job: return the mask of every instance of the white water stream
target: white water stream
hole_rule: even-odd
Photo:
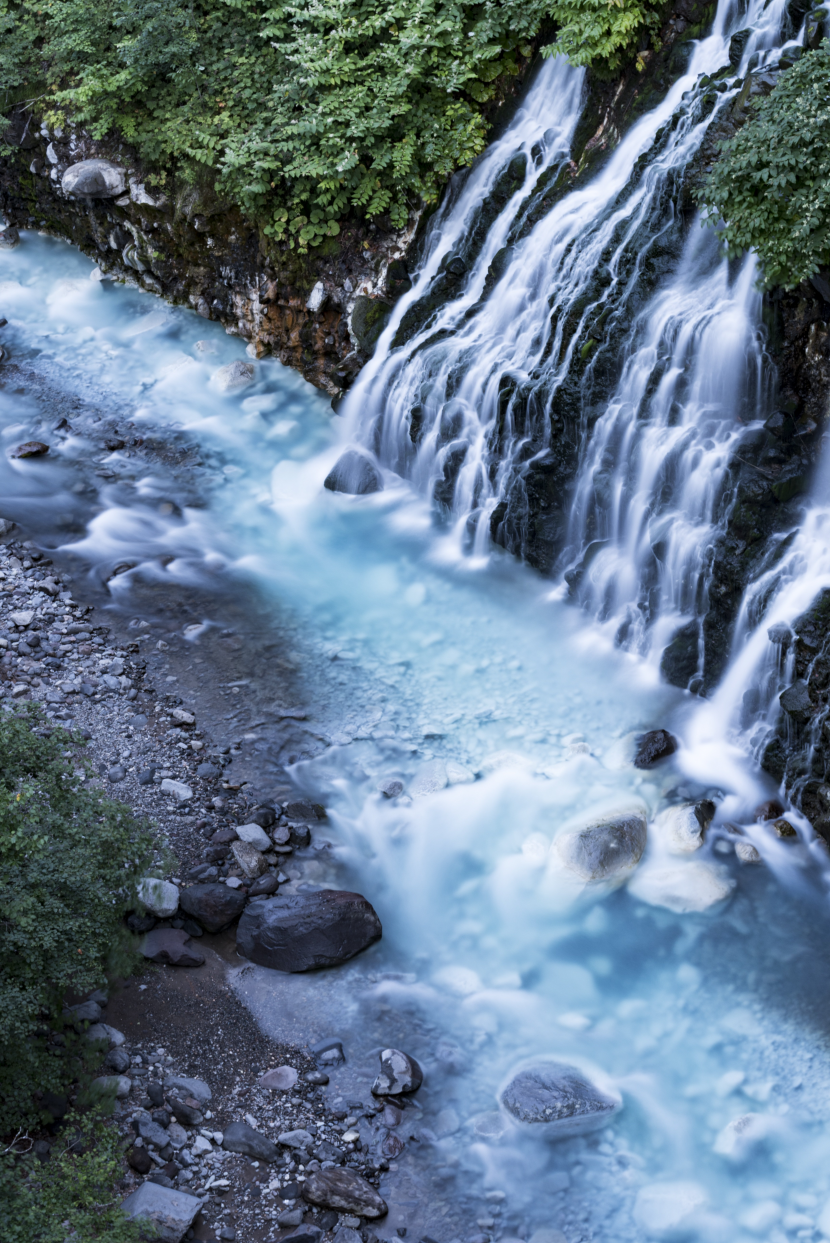
[[[459,534],[474,507],[486,511],[501,493],[483,468],[494,360],[525,339],[543,357],[551,320],[538,301],[583,289],[602,251],[648,213],[659,170],[613,206],[639,155],[678,108],[682,116],[659,160],[701,140],[682,94],[701,71],[719,68],[730,28],[725,9],[682,82],[636,127],[592,184],[560,202],[538,226],[544,243],[534,266],[463,321],[459,304],[444,313],[457,339],[404,358],[381,349],[360,385],[364,410],[384,392],[381,458],[417,485],[387,470],[385,491],[360,499],[325,493],[321,482],[347,439],[363,433],[359,415],[332,422],[326,400],[275,362],[259,362],[252,387],[223,395],[210,376],[243,351],[218,328],[137,291],[90,280],[91,263],[61,243],[26,233],[18,250],[0,252],[0,305],[10,352],[56,389],[132,422],[136,436],[186,439],[198,452],[182,478],[152,453],[97,453],[94,420],[80,404],[69,434],[58,440],[53,411],[26,388],[0,390],[0,443],[6,449],[34,436],[53,445],[47,459],[15,461],[0,453],[2,513],[47,533],[85,521],[86,537],[73,546],[102,578],[124,560],[137,566],[110,584],[117,605],[129,608],[131,578],[143,573],[171,585],[195,580],[231,592],[238,574],[253,579],[303,626],[309,699],[326,692],[332,747],[295,767],[296,782],[329,806],[332,850],[307,863],[306,884],[346,884],[367,894],[384,922],[383,942],[338,971],[288,979],[260,968],[241,968],[234,982],[267,1031],[290,1038],[342,1037],[348,1063],[332,1075],[331,1094],[365,1099],[380,1046],[408,1048],[424,1065],[426,1079],[407,1118],[408,1141],[383,1187],[391,1212],[377,1230],[392,1240],[399,1225],[438,1240],[529,1239],[539,1230],[560,1230],[568,1243],[669,1238],[734,1243],[830,1237],[830,1050],[827,1043],[827,915],[820,851],[807,832],[793,845],[751,826],[753,805],[769,793],[727,731],[744,673],[736,662],[703,716],[691,698],[659,684],[653,662],[613,646],[613,633],[641,587],[636,569],[650,519],[638,494],[655,485],[649,457],[682,442],[685,465],[662,514],[670,546],[657,615],[667,621],[693,611],[679,580],[695,565],[711,514],[710,477],[727,457],[731,434],[722,417],[757,384],[751,265],[730,276],[699,233],[691,234],[679,264],[632,321],[629,338],[641,355],[669,340],[673,364],[650,399],[654,413],[630,442],[622,414],[645,381],[631,360],[594,442],[634,463],[627,488],[617,488],[592,586],[611,625],[590,623],[533,574],[499,551],[486,556],[480,515],[477,558],[464,557]],[[767,866],[741,867],[725,830],[715,827],[694,859],[671,856],[655,837],[631,887],[577,886],[563,874],[553,842],[564,829],[636,801],[650,812],[707,793],[720,800],[720,820],[743,821]],[[548,1055],[588,1063],[615,1081],[625,1106],[606,1131],[556,1144],[512,1131],[496,1107],[499,1085],[524,1058]],[[411,457],[404,424],[417,370],[428,356],[434,428],[451,368],[459,366],[473,460],[455,527],[435,527],[425,485],[438,468],[438,435]],[[578,111],[578,75],[555,63],[540,78],[498,159],[525,145],[531,180],[563,160]],[[816,507],[792,547],[774,621],[803,606],[806,561],[824,541],[827,517]],[[633,734],[669,726],[683,742],[677,757],[646,773],[631,766]],[[463,220],[499,172],[483,160],[462,189],[445,227]],[[717,879],[725,898],[698,914],[665,897],[667,872],[692,898]],[[759,46],[771,46],[778,23],[776,4],[754,14]],[[511,199],[486,244],[495,253],[521,206]],[[393,776],[405,783],[405,798],[384,800],[376,785]],[[459,298],[477,302],[484,282],[476,268]],[[729,1124],[752,1114],[736,1143]],[[701,350],[718,365],[695,369]]]

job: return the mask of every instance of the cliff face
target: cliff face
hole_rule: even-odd
[[[379,315],[408,284],[403,260],[416,220],[405,234],[384,233],[379,227],[346,222],[339,236],[308,256],[271,242],[209,188],[192,185],[175,176],[165,177],[160,188],[124,143],[94,140],[79,131],[47,131],[30,114],[16,113],[5,136],[5,153],[0,154],[0,206],[11,226],[40,229],[68,240],[96,261],[103,275],[132,282],[175,303],[189,304],[203,317],[221,322],[227,331],[246,340],[258,357],[269,353],[336,398],[349,385],[376,338]],[[122,190],[96,196],[66,194],[61,183],[67,168],[90,159],[105,159],[120,168]],[[398,260],[391,281],[386,279],[390,260]]]

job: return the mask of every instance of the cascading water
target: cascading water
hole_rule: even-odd
[[[722,76],[716,93],[702,77],[728,65],[732,33],[749,28],[733,80],[774,56],[786,10],[783,0],[764,6],[759,0],[746,10],[721,2],[711,35],[694,45],[687,70],[657,107],[637,122],[601,171],[586,187],[566,193],[570,173],[557,147],[575,130],[578,74],[555,62],[540,72],[515,133],[509,131],[430,230],[425,259],[412,293],[401,302],[346,408],[354,439],[374,448],[382,462],[410,478],[452,516],[458,537],[481,554],[495,540],[528,552],[528,489],[537,470],[553,472],[549,514],[535,518],[529,560],[541,565],[552,548],[570,591],[632,649],[657,659],[674,631],[704,613],[713,532],[726,507],[727,468],[746,423],[758,418],[770,396],[771,374],[765,361],[752,259],[734,275],[697,217],[689,225],[677,205],[684,170],[735,91]],[[473,205],[498,181],[518,149],[526,155],[524,176],[453,295],[451,255],[464,247]],[[538,108],[560,116],[556,156],[539,175],[526,114]],[[579,472],[572,500],[567,480],[569,455]],[[420,326],[402,345],[415,311],[420,308]],[[696,659],[685,679],[695,684]]]

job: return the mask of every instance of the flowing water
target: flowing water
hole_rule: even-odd
[[[775,46],[782,10],[776,3],[733,12],[721,4],[712,36],[696,45],[687,74],[635,127],[591,183],[561,198],[526,232],[528,198],[563,175],[580,107],[581,75],[556,62],[542,70],[512,128],[455,190],[428,240],[423,269],[342,418],[332,420],[326,401],[278,363],[259,361],[254,383],[239,393],[221,393],[214,373],[243,350],[217,328],[138,291],[90,279],[92,264],[63,244],[31,234],[0,256],[0,309],[10,322],[3,335],[20,375],[0,391],[0,444],[43,438],[53,447],[45,460],[0,459],[3,514],[29,526],[47,546],[69,545],[126,610],[135,580],[209,585],[219,598],[252,581],[303,637],[304,686],[329,745],[293,766],[295,781],[329,807],[328,848],[306,862],[305,883],[347,885],[367,894],[384,922],[383,942],[338,971],[288,978],[248,965],[232,973],[236,987],[268,1032],[291,1038],[341,1037],[348,1061],[332,1073],[331,1096],[365,1100],[380,1046],[405,1047],[423,1063],[426,1078],[398,1132],[406,1141],[382,1187],[391,1209],[377,1231],[390,1240],[399,1226],[442,1242],[508,1239],[637,1240],[652,1238],[774,1242],[830,1234],[830,1173],[826,894],[821,850],[802,821],[797,843],[778,842],[752,823],[752,807],[770,791],[753,768],[733,709],[766,660],[766,628],[809,603],[806,566],[826,548],[827,513],[816,502],[777,571],[776,586],[747,599],[731,669],[708,705],[659,683],[655,653],[673,626],[705,607],[706,545],[721,514],[722,478],[737,432],[733,421],[763,407],[768,381],[750,261],[730,269],[698,226],[686,226],[651,292],[639,293],[637,259],[668,226],[660,185],[700,144],[709,117],[691,90],[699,74],[720,68],[731,30],[753,24],[744,59]],[[572,589],[597,620],[486,541],[489,519],[514,486],[525,451],[571,381],[572,364],[606,303],[626,360],[579,448],[581,467],[567,535]],[[719,801],[718,818],[695,858],[673,856],[656,835],[630,885],[578,884],[564,871],[554,842],[563,831],[632,804],[649,812],[707,795]],[[553,1056],[587,1066],[622,1092],[624,1108],[604,1131],[554,1144],[514,1129],[497,1105],[500,1085],[527,1058]],[[397,325],[476,221],[476,212],[518,150],[524,162],[448,303],[413,345],[390,349]],[[362,498],[329,494],[321,483],[347,441],[370,444],[385,468],[383,492]],[[652,771],[632,767],[634,736],[667,725],[682,740],[678,755]],[[741,866],[733,850],[735,821],[758,847],[766,866]],[[124,428],[125,448],[101,451],[96,426],[107,416]],[[435,521],[433,493],[454,444],[459,464]],[[575,389],[590,405],[600,390],[590,350]],[[509,267],[487,297],[486,272],[507,243]],[[494,441],[504,375],[515,381]],[[377,785],[397,777],[406,791],[385,799]],[[562,308],[584,301],[566,333]],[[71,424],[57,429],[52,393]]]

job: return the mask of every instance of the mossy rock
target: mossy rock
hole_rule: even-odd
[[[351,319],[351,329],[361,349],[368,353],[372,351],[391,316],[391,309],[387,304],[366,295],[359,295],[356,300]]]

